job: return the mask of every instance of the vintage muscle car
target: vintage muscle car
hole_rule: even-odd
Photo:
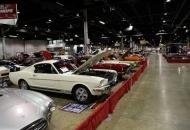
[[[129,74],[131,69],[130,64],[124,63],[125,64],[121,63],[97,63],[99,64],[95,64],[93,67],[93,69],[108,69],[117,71],[119,77],[121,77],[126,74],[128,73]]]
[[[53,59],[57,60],[64,59],[73,59],[75,58],[71,55],[56,55],[56,57],[55,55]]]
[[[108,63],[112,64],[111,63],[127,64],[127,65],[130,64],[130,68],[138,67],[140,62],[141,61],[131,61],[125,60],[125,58],[132,49],[133,48],[129,48],[123,55],[119,57],[115,57],[113,58],[114,57],[110,58],[111,57],[107,58],[110,60],[106,60],[103,62]]]
[[[0,60],[0,80],[2,80],[2,78],[7,78],[8,77],[10,72],[13,72],[22,70],[27,67],[23,66],[21,66],[9,61],[4,60]]]
[[[131,55],[124,58],[124,59],[128,61],[142,61],[143,59],[143,58],[137,55]]]
[[[0,78],[8,77],[10,71],[7,67],[1,66],[0,67]]]
[[[22,71],[17,72],[13,72],[9,74],[10,80],[11,80],[13,84],[18,85],[22,89],[32,89],[49,91],[54,92],[72,94],[79,103],[83,103],[84,104],[88,103],[92,101],[93,96],[99,96],[109,91],[111,87],[111,86],[116,83],[117,79],[117,72],[113,70],[93,69],[92,70],[92,66],[98,62],[105,54],[109,53],[111,52],[106,52],[99,54],[94,57],[90,59],[78,68],[75,70],[71,69],[71,70],[63,65],[61,61],[55,60],[51,60],[39,62],[27,68]]]
[[[0,130],[43,130],[47,129],[49,122],[50,124],[51,116],[56,107],[53,100],[46,96],[37,92],[27,90],[23,90],[14,88],[0,88]]]
[[[26,68],[26,66],[22,66],[10,61],[6,60],[0,60],[0,66],[9,66],[11,69],[11,67],[14,68],[14,67],[18,69],[19,70],[24,70],[22,69]]]

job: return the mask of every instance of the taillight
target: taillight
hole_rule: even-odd
[[[3,73],[5,74],[1,74],[1,76],[8,76],[10,74],[8,73]]]

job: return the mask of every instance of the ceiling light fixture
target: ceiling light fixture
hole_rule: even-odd
[[[124,18],[123,17],[121,21],[128,21]]]
[[[167,13],[164,13],[164,15],[167,15]]]
[[[65,6],[63,4],[56,1],[56,5],[57,4],[61,6]]]
[[[78,18],[80,16],[78,12],[76,15]]]
[[[69,25],[68,29],[72,29],[73,27],[70,23],[70,27]]]
[[[52,30],[49,29],[48,28],[46,32],[50,32]]]
[[[166,0],[166,2],[171,2],[171,0]]]
[[[186,31],[186,33],[190,31],[187,29],[186,29],[185,33]]]
[[[167,34],[169,33],[162,32],[158,32],[160,33],[156,33],[156,35],[160,35]]]
[[[100,21],[98,22],[104,25],[106,23],[102,21]]]
[[[13,35],[9,35],[9,37],[13,37],[16,38],[18,36]]]
[[[183,26],[183,28],[186,28],[186,26]]]
[[[79,37],[76,33],[75,36],[75,37]]]
[[[130,24],[128,28],[125,29],[125,31],[131,31],[133,28],[134,27]]]
[[[164,23],[167,21],[163,20],[163,24]]]
[[[110,37],[102,36],[101,38],[105,39]]]

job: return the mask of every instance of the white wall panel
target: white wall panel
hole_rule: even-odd
[[[25,43],[25,49],[26,53],[28,53],[29,54],[33,52],[37,52],[43,50],[48,50],[46,48],[48,43],[46,42],[48,41],[40,40],[26,40]]]
[[[24,40],[15,38],[9,39],[10,38],[5,38],[5,49],[6,53],[7,53],[11,56],[17,55],[15,54],[18,52],[24,52],[24,50],[26,54],[27,53],[37,52],[41,50],[48,50],[46,49],[47,45],[47,41],[39,40],[26,40],[25,43],[25,47],[24,44]],[[2,53],[2,38],[0,38],[0,59],[1,59],[3,54]]]
[[[13,38],[15,39],[10,39],[6,38],[5,41],[5,47],[6,53],[11,54],[9,55],[13,56],[18,52],[24,52],[24,41],[20,39],[17,39]]]

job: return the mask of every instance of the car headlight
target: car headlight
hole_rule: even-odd
[[[51,112],[55,111],[56,107],[56,105],[52,102],[51,101],[48,105],[48,110]]]
[[[103,86],[104,82],[104,80],[101,80],[100,82],[100,86]]]

